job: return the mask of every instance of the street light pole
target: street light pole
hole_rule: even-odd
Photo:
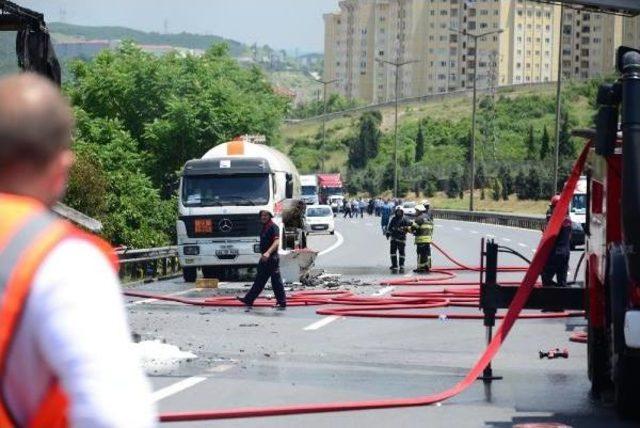
[[[559,151],[561,112],[561,99],[562,77],[562,58],[564,15],[564,5],[561,5],[560,14],[560,31],[558,49],[558,67],[556,93],[556,112],[555,135],[554,160],[554,179],[552,185],[552,195],[557,194],[558,185]]]
[[[395,108],[394,153],[394,186],[393,195],[396,199],[398,196],[398,110],[399,88],[399,68],[405,65],[417,62],[416,60],[412,60],[401,62],[398,61],[394,62],[384,60],[377,58],[376,59],[379,63],[393,65],[395,68]]]
[[[470,189],[469,211],[474,211],[475,170],[475,151],[476,129],[477,78],[477,62],[478,54],[477,41],[478,39],[489,35],[503,32],[503,29],[500,29],[479,34],[472,34],[467,32],[466,30],[462,31],[454,28],[450,28],[450,31],[454,32],[473,38],[474,42],[473,78],[473,96],[472,119],[471,142],[471,166]]]
[[[322,126],[322,138],[320,150],[320,162],[321,172],[325,172],[324,169],[324,153],[326,134],[326,120],[327,98],[327,86],[338,81],[340,79],[334,79],[329,81],[325,81],[321,79],[313,79],[317,82],[323,85],[323,103]]]

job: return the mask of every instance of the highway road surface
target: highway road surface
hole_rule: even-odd
[[[459,382],[485,348],[485,331],[480,320],[448,320],[349,318],[316,315],[316,307],[292,307],[283,312],[267,308],[252,309],[199,307],[139,299],[126,299],[132,331],[145,344],[158,340],[157,346],[167,351],[165,357],[145,362],[160,412],[195,411],[242,407],[420,396],[441,391]],[[327,414],[168,424],[164,426],[261,427],[509,427],[524,422],[561,423],[573,427],[630,427],[616,417],[612,409],[591,401],[586,371],[586,345],[568,342],[571,332],[584,329],[583,318],[566,319],[518,321],[493,364],[494,373],[504,377],[488,386],[478,382],[461,394],[437,406]],[[311,236],[309,244],[321,252],[316,265],[327,273],[340,274],[340,280],[353,284],[346,287],[362,295],[387,295],[398,289],[377,284],[390,276],[387,240],[381,234],[378,217],[366,217],[362,219],[336,219],[337,235]],[[540,232],[481,224],[436,220],[435,240],[462,262],[478,265],[481,237],[490,237],[531,257],[540,238]],[[248,282],[223,283],[218,290],[198,290],[178,279],[135,286],[136,289],[193,297],[244,293]],[[569,349],[569,359],[539,360],[538,351],[557,347]],[[409,238],[407,267],[415,267],[415,250]],[[500,255],[500,264],[523,264],[517,257]],[[434,266],[451,265],[443,256],[434,253]],[[457,278],[478,279],[478,273],[460,273]],[[573,271],[580,252],[571,253]],[[171,355],[191,357],[171,362]],[[500,277],[521,277],[519,273]]]

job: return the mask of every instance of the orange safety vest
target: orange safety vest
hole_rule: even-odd
[[[103,251],[117,270],[118,260],[108,243],[83,232],[52,214],[40,203],[30,198],[0,193],[0,386],[4,381],[4,374],[13,337],[18,328],[22,312],[25,307],[34,276],[42,262],[54,247],[65,238],[76,237],[90,241]],[[63,427],[68,425],[68,399],[57,380],[49,388],[42,401],[36,414],[30,416],[28,427]],[[0,428],[18,426],[7,405],[4,395],[0,393]]]

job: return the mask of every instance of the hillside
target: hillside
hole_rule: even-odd
[[[478,168],[482,168],[481,178],[477,178],[486,188],[488,193],[493,185],[499,190],[508,184],[510,192],[518,191],[521,199],[546,198],[552,182],[552,166],[555,125],[555,91],[551,85],[545,88],[502,88],[494,99],[483,94],[479,95],[476,140],[476,157]],[[444,192],[453,187],[452,195],[468,187],[469,143],[471,123],[471,100],[467,98],[451,98],[446,100],[410,103],[400,107],[398,141],[399,177],[402,194],[410,190]],[[352,114],[327,120],[327,134],[325,146],[325,172],[343,172],[347,179],[350,192],[378,194],[393,188],[394,106],[389,106],[373,112]],[[585,82],[566,82],[563,92],[563,126],[561,134],[561,181],[582,142],[570,136],[570,129],[591,126],[595,108],[593,104],[599,80]],[[321,134],[321,121],[313,120],[283,124],[278,146],[288,154],[304,174],[320,170]],[[417,141],[420,133],[423,142],[419,150]],[[505,174],[509,176],[506,185],[501,178]]]
[[[124,27],[110,26],[97,26],[99,27],[77,25],[55,22],[48,24],[50,30],[55,41],[62,42],[73,40],[122,40],[129,39],[134,41],[139,44],[160,45],[166,45],[196,49],[208,49],[212,44],[224,42],[229,45],[232,56],[240,56],[247,48],[243,43],[213,35],[202,35],[183,32],[175,34],[162,34],[155,32],[146,32]]]

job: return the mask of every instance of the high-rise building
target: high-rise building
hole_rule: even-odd
[[[340,79],[331,91],[369,102],[391,101],[395,95],[395,67],[381,61],[399,62],[416,61],[399,68],[399,98],[446,92],[471,87],[476,73],[478,86],[482,88],[513,84],[555,81],[557,76],[561,10],[560,6],[526,0],[344,0],[339,2],[340,12],[325,15],[325,79]],[[583,12],[565,8],[563,30],[563,65],[565,76],[572,78],[587,78],[612,72],[615,48],[622,40],[622,19],[617,16]],[[492,32],[484,37],[477,37],[477,48],[473,38],[464,34],[478,35]]]
[[[571,78],[584,79],[607,74],[613,72],[615,68],[615,51],[622,41],[622,16],[589,12],[566,8],[564,12],[562,34],[562,69],[564,78]]]
[[[629,17],[623,18],[623,45],[634,48],[640,49],[640,16],[636,17],[630,18]]]

